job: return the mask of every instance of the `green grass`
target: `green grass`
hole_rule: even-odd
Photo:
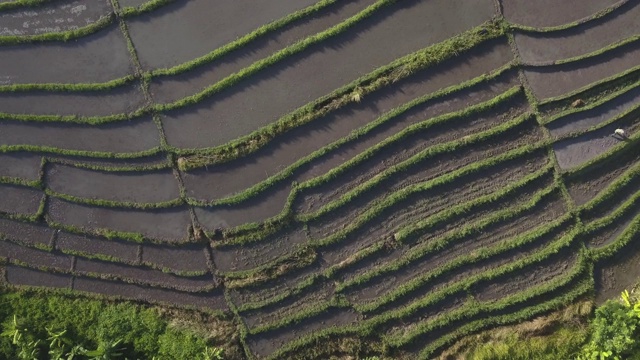
[[[70,294],[1,288],[0,293],[0,320],[5,328],[12,320],[14,315],[23,321],[31,332],[41,338],[46,338],[45,325],[59,330],[66,329],[69,337],[75,342],[90,348],[94,348],[101,343],[122,338],[127,357],[150,359],[154,356],[158,358],[191,359],[200,359],[200,355],[207,346],[222,346],[230,354],[237,353],[233,332],[235,326],[225,317],[201,314],[184,310],[174,310],[138,304],[130,302],[116,302]],[[17,358],[9,338],[2,336],[0,340],[0,357],[7,359]]]

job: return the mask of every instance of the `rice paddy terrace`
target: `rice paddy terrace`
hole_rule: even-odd
[[[362,337],[382,342],[389,357],[430,359],[459,338],[495,326],[519,322],[564,306],[596,290],[599,297],[613,296],[640,276],[640,39],[640,1],[416,0],[151,0],[43,0],[37,1],[1,0],[0,5],[0,253],[5,286],[41,287],[194,308],[234,316],[246,358],[273,359],[308,357],[311,347],[319,359],[339,350],[340,342]]]

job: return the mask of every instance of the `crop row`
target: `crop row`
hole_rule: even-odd
[[[557,190],[556,185],[536,193],[528,202],[521,205],[498,211],[480,220],[455,230],[454,232],[441,235],[426,244],[419,245],[405,258],[379,267],[349,281],[337,283],[336,291],[341,292],[389,272],[392,272],[409,265],[430,253],[437,251],[450,244],[477,233],[501,221],[505,221],[533,208]],[[274,304],[287,298],[296,296],[305,290],[321,281],[333,279],[342,272],[347,271],[351,266],[383,252],[391,246],[385,241],[380,241],[359,251],[345,260],[330,267],[320,274],[316,274],[302,281],[289,291],[266,301],[243,305],[243,311],[255,309]],[[533,175],[523,181],[494,193],[491,197],[498,199],[502,198],[520,188],[527,182],[541,180],[540,176]],[[470,200],[465,206],[477,205],[477,200]],[[446,213],[431,218],[447,219]]]
[[[270,358],[278,358],[319,338],[330,336],[350,334],[365,337],[372,335],[379,331],[382,326],[395,319],[409,318],[418,311],[447,299],[452,295],[470,288],[475,284],[492,280],[510,273],[514,273],[529,265],[545,260],[562,249],[570,247],[575,241],[576,236],[579,232],[579,228],[575,228],[571,232],[549,245],[543,250],[523,259],[487,271],[467,278],[461,281],[430,293],[421,299],[403,308],[382,313],[364,321],[357,325],[338,328],[331,328],[302,337],[292,342],[271,355]]]

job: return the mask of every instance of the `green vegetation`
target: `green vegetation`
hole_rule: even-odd
[[[231,355],[237,351],[233,342],[234,327],[228,319],[181,311],[168,310],[125,302],[111,302],[72,295],[2,289],[0,293],[0,314],[3,330],[0,340],[0,357],[7,359],[122,359],[126,358],[163,359],[201,359],[205,360],[222,359],[226,349]]]

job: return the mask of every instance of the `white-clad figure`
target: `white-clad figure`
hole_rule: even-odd
[[[616,135],[620,137],[621,138],[626,138],[626,134],[624,130],[619,128],[614,131],[614,135]]]

